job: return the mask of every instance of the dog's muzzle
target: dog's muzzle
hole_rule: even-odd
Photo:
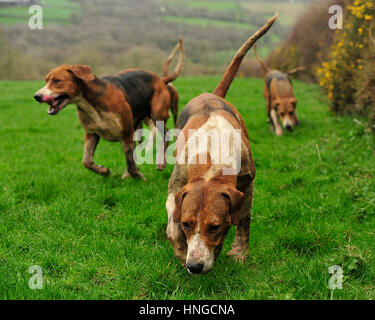
[[[289,131],[290,132],[294,131],[293,130],[293,126],[289,125],[286,125],[285,129]]]
[[[36,94],[35,93],[34,98],[37,102],[42,103],[43,95],[39,94]]]
[[[188,271],[193,274],[197,274],[201,273],[204,267],[204,265],[200,263],[193,263],[195,264],[188,263],[186,267],[187,267]]]
[[[55,98],[55,97],[44,95],[38,93],[34,95],[34,98],[37,102],[42,103],[46,103],[49,105],[49,109],[47,111],[49,115],[56,115],[69,103],[70,99],[68,95],[64,94],[61,95]]]

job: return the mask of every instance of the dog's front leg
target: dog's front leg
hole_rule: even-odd
[[[270,114],[271,116],[272,121],[274,125],[276,134],[277,136],[281,136],[283,135],[283,131],[281,125],[280,125],[276,110],[274,109],[272,109]]]
[[[295,120],[296,126],[299,126],[300,124],[300,122],[297,116],[297,114],[295,114]]]
[[[127,164],[127,168],[125,172],[122,177],[123,180],[131,176],[131,177],[139,179],[146,181],[145,177],[140,172],[137,166],[136,165],[133,155],[134,151],[134,144],[132,141],[130,142],[123,140],[121,142],[125,156]]]
[[[245,196],[241,209],[240,216],[240,221],[235,231],[235,238],[231,250],[228,254],[229,256],[233,256],[238,262],[242,262],[246,261],[248,255],[249,249],[250,225],[251,216],[251,212],[253,197],[253,181],[246,189],[244,192]]]
[[[175,256],[177,257],[181,264],[185,267],[186,263],[187,247],[186,237],[180,226],[180,224],[173,221],[173,215],[175,208],[175,193],[170,193],[167,200],[166,207],[168,215],[168,223],[166,233],[169,240],[173,248]]]
[[[162,147],[159,151],[157,155],[157,170],[161,171],[165,168],[166,164],[166,151],[168,147],[169,141],[164,141],[166,136],[167,130],[166,125],[166,121],[164,121],[164,132],[161,127],[158,126],[157,128],[159,132],[163,138]]]
[[[109,169],[104,167],[105,166],[96,165],[93,159],[94,154],[97,146],[101,137],[97,136],[99,135],[86,133],[85,136],[84,150],[84,154],[82,162],[85,167],[90,170],[94,172],[103,176],[108,176],[110,175],[110,171]]]

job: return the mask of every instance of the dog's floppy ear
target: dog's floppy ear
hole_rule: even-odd
[[[298,100],[295,98],[291,98],[290,101],[291,103],[294,107],[295,109],[297,106]]]
[[[173,214],[173,221],[176,223],[180,223],[182,214],[182,207],[183,201],[185,197],[191,189],[189,185],[187,185],[181,189],[180,190],[175,196],[175,210]]]
[[[91,81],[95,79],[95,77],[90,67],[86,65],[73,65],[68,68],[68,70],[76,77],[84,81]]]
[[[221,194],[229,200],[230,204],[230,209],[231,221],[233,225],[238,226],[240,219],[240,211],[244,198],[245,197],[243,193],[238,190],[237,189],[230,186],[224,186],[220,192]]]

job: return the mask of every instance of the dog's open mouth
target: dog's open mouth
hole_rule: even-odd
[[[49,109],[47,111],[49,115],[57,115],[59,111],[60,111],[69,103],[70,99],[68,95],[64,94],[63,94],[59,96],[55,98],[54,98],[51,96],[44,96],[42,100],[42,102],[44,102],[48,104],[49,105]]]

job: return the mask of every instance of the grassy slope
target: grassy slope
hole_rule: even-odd
[[[235,231],[230,231],[213,272],[203,276],[191,276],[179,265],[165,236],[166,219],[165,204],[168,180],[173,166],[160,173],[152,166],[143,165],[141,169],[149,182],[129,180],[122,183],[120,176],[124,169],[124,160],[118,143],[100,142],[96,156],[97,163],[110,166],[113,175],[106,179],[87,171],[81,164],[83,130],[78,123],[72,105],[52,119],[46,114],[45,107],[32,102],[32,95],[42,82],[0,83],[0,182],[0,298],[94,299],[99,298],[150,299],[285,299],[375,298],[374,279],[374,217],[375,197],[373,136],[366,136],[362,127],[353,125],[352,118],[337,118],[328,114],[319,88],[296,82],[296,92],[300,99],[299,113],[302,126],[293,133],[280,138],[272,136],[266,123],[262,90],[262,80],[238,79],[233,85],[228,97],[241,111],[249,130],[257,171],[249,260],[240,266],[226,257]],[[214,88],[219,78],[184,78],[175,83],[181,95],[181,106],[200,92]],[[41,265],[49,282],[43,290],[30,290],[27,285],[30,275],[26,272],[31,265]],[[328,267],[335,264],[344,265],[344,289],[332,293],[328,286]]]

